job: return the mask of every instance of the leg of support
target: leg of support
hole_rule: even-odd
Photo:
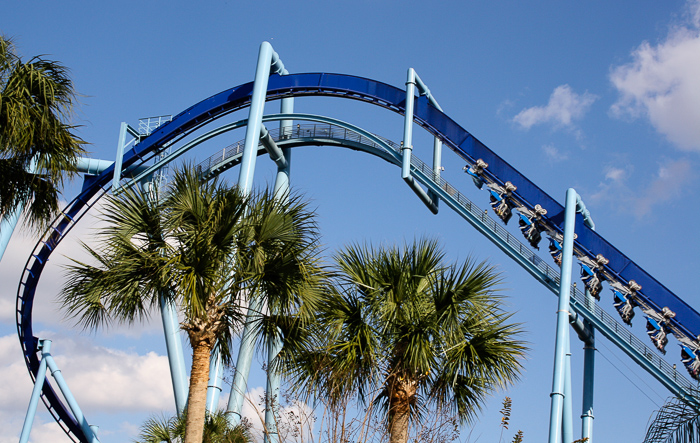
[[[595,348],[594,342],[585,344],[584,353],[584,368],[582,417],[582,438],[588,438],[587,442],[592,443],[593,425],[594,418],[593,413],[594,385]],[[594,331],[591,327],[591,337],[594,341]]]
[[[279,413],[280,389],[280,374],[270,366],[274,359],[280,351],[282,347],[281,341],[271,337],[268,342],[268,365],[267,380],[266,399],[265,422],[265,434],[264,443],[279,443],[279,437],[277,429]]]
[[[27,412],[20,437],[19,443],[27,443],[28,441],[35,416],[38,403],[45,381],[47,365],[46,360],[42,357],[37,373]],[[42,352],[49,352],[51,341],[49,340],[41,340],[39,343],[39,347]]]
[[[402,178],[407,179],[410,175],[412,143],[412,134],[415,93],[415,72],[413,68],[409,68],[407,73],[406,92],[405,116],[402,153],[403,158],[402,171]]]
[[[161,314],[166,345],[167,350],[176,408],[178,415],[185,409],[187,401],[188,389],[188,380],[184,358],[182,342],[176,308],[163,297],[161,295],[160,300]]]
[[[239,189],[245,194],[251,193],[252,185],[263,114],[268,81],[272,63],[276,64],[275,69],[282,74],[286,73],[281,62],[269,42],[263,42],[260,47],[250,108],[238,183]],[[250,315],[259,313],[261,305],[253,299],[249,306],[248,318],[244,329],[239,352],[234,379],[228,404],[229,420],[233,425],[239,424],[241,417],[241,410],[247,385],[247,380],[251,364],[255,339],[252,335],[253,331]]]
[[[253,335],[254,323],[259,315],[261,306],[258,300],[253,299],[250,303],[241,342],[232,388],[227,407],[229,423],[233,426],[240,424],[242,408],[247,386],[247,380],[252,361],[255,338]]]
[[[563,443],[569,443],[574,441],[573,425],[572,389],[571,382],[571,362],[570,339],[570,329],[567,327],[566,352],[565,377],[565,387],[563,411],[562,433]]]
[[[246,194],[251,191],[259,141],[268,81],[270,73],[270,66],[272,59],[273,49],[269,43],[263,42],[260,48],[249,112],[248,122],[240,171],[238,185],[242,192]]]
[[[61,391],[73,414],[88,442],[93,443],[100,443],[84,416],[78,404],[67,385],[62,375],[60,370],[55,363],[50,353],[43,353],[43,359],[46,360],[48,368]]]
[[[112,188],[112,192],[116,191],[120,185],[121,174],[123,155],[124,147],[126,143],[126,139],[128,124],[122,121],[120,128],[119,138],[114,166],[114,171]]]
[[[282,343],[272,337],[268,343],[267,380],[266,395],[265,426],[265,443],[279,443],[279,436],[277,430],[277,426],[279,417],[280,387],[281,382],[279,374],[273,370],[273,361],[281,349]],[[290,187],[291,149],[285,147],[282,152],[286,160],[286,168],[278,168],[275,184],[274,195],[278,198],[288,199]],[[287,114],[293,112],[293,98],[282,99],[281,108],[281,113]],[[293,120],[282,120],[280,123],[280,133],[283,137],[286,132],[293,130],[292,129]]]
[[[213,414],[217,409],[222,388],[223,371],[224,371],[223,363],[219,351],[213,353],[210,360],[209,381],[207,393],[207,402],[206,411]]]
[[[436,182],[440,183],[438,182],[442,171],[442,143],[439,138],[435,137],[434,139],[433,154],[433,171],[435,178]],[[434,203],[437,208],[439,204],[439,200],[438,196],[431,192],[428,192],[429,196]]]
[[[565,218],[562,261],[561,270],[559,299],[557,315],[557,321],[554,368],[551,398],[551,404],[549,438],[549,443],[559,443],[561,435],[564,395],[566,342],[569,325],[569,311],[571,284],[571,274],[573,258],[573,247],[575,220],[576,195],[575,189],[569,188],[566,195]]]
[[[1,260],[8,245],[15,228],[17,224],[24,207],[20,205],[11,213],[7,217],[3,217],[0,223],[0,260]]]

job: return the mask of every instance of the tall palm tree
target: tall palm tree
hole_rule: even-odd
[[[225,362],[229,361],[232,329],[243,322],[242,308],[250,297],[259,297],[262,291],[275,287],[291,289],[274,299],[283,301],[277,312],[283,316],[297,315],[308,291],[302,291],[307,285],[306,276],[313,272],[317,234],[312,215],[298,197],[282,202],[265,193],[256,199],[248,199],[237,190],[218,181],[202,182],[193,168],[177,171],[163,196],[154,197],[143,191],[128,191],[109,199],[103,213],[108,228],[98,234],[100,249],[85,248],[98,264],[94,265],[77,262],[68,267],[68,278],[61,295],[64,309],[84,327],[94,329],[114,321],[129,323],[146,318],[159,304],[159,296],[181,308],[183,318],[182,329],[186,331],[193,354],[188,397],[188,410],[185,443],[201,442],[204,423],[211,352],[217,347]],[[269,272],[266,267],[271,262],[288,264],[285,268]],[[298,250],[307,245],[309,250]]]
[[[406,443],[410,424],[431,408],[453,413],[464,422],[469,421],[481,407],[487,394],[518,379],[526,346],[518,338],[520,326],[507,323],[510,316],[501,309],[501,297],[494,291],[501,278],[490,265],[467,262],[446,266],[444,254],[436,241],[421,239],[401,250],[395,247],[351,246],[337,255],[338,273],[335,284],[329,288],[316,325],[314,348],[288,362],[287,369],[304,392],[325,397],[331,405],[341,405],[356,393],[364,403],[370,397],[368,410],[379,412],[386,422],[391,443]]]
[[[0,36],[0,215],[6,217],[22,206],[27,215],[26,222],[28,226],[38,230],[43,228],[58,212],[59,197],[64,178],[76,174],[76,159],[85,152],[83,148],[84,142],[72,131],[76,128],[65,122],[71,118],[76,96],[67,69],[58,62],[35,57],[25,62],[18,56],[10,39]]]

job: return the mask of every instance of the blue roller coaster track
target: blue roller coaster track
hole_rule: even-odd
[[[549,235],[554,257],[563,231],[564,207],[422,96],[415,100],[414,121],[441,141],[461,158],[478,185],[486,184],[490,190],[493,208],[517,210],[523,220],[534,222],[527,214],[537,214],[536,231]],[[699,361],[700,314],[591,228],[579,217],[576,222],[575,255],[600,282],[606,281],[630,310],[639,307],[654,320],[654,324],[672,333],[682,345],[687,368]],[[19,337],[30,376],[34,379],[39,367],[37,352],[38,340],[32,330],[32,311],[37,284],[51,253],[81,218],[112,187],[115,165],[94,176],[86,176],[82,191],[66,208],[37,245],[28,260],[18,290],[16,318]],[[403,115],[406,110],[406,91],[378,81],[349,75],[324,73],[303,73],[269,77],[266,101],[305,96],[327,96],[345,98],[372,104]],[[414,157],[410,168],[416,179],[489,238],[553,292],[558,293],[559,271],[552,268],[533,252],[454,188]],[[141,140],[122,157],[121,171],[151,161],[168,146],[221,117],[249,106],[254,86],[251,82],[218,93],[185,110]],[[263,117],[263,120],[293,119],[317,124],[297,127],[297,133],[272,133],[281,148],[313,144],[334,144],[371,153],[401,167],[401,146],[333,119],[318,116],[287,114]],[[580,290],[575,290],[572,302],[573,311],[587,320],[677,395],[683,396],[697,405],[692,384],[682,377],[673,377],[671,367],[596,304],[591,304]],[[86,441],[80,427],[47,380],[44,384],[42,398],[54,417],[73,440]],[[218,173],[238,163],[241,153],[229,148],[228,153],[218,154],[201,163],[202,170]]]

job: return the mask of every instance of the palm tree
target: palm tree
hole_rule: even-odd
[[[644,443],[696,443],[700,442],[700,411],[693,405],[688,402],[678,398],[673,398],[665,403],[658,411],[648,428],[644,441]]]
[[[501,309],[501,296],[494,292],[500,278],[491,266],[466,261],[458,265],[444,265],[445,256],[436,241],[421,239],[402,251],[395,247],[351,246],[337,255],[338,271],[334,285],[329,287],[313,333],[317,338],[313,348],[287,363],[287,369],[302,393],[324,397],[331,406],[346,404],[348,397],[356,394],[363,403],[371,395],[368,410],[378,412],[386,423],[391,443],[404,443],[408,440],[409,422],[418,419],[432,407],[441,412],[453,413],[463,422],[471,420],[488,394],[518,379],[526,346],[518,338],[520,326],[507,323],[510,316]]]
[[[186,425],[186,411],[184,415],[167,418],[168,417],[151,417],[142,425],[139,436],[135,440],[136,443],[178,443],[183,441]],[[230,426],[224,411],[218,411],[212,414],[207,414],[205,421],[202,443],[252,443],[254,440],[248,428],[243,424],[233,427]]]
[[[84,152],[82,140],[72,132],[75,127],[65,123],[71,116],[76,97],[67,69],[57,62],[34,57],[25,62],[18,56],[10,39],[0,36],[0,215],[7,217],[21,207],[27,215],[27,225],[37,230],[43,229],[58,212],[58,201],[64,178],[76,174],[76,161]]]
[[[313,274],[317,233],[312,215],[297,197],[283,203],[267,193],[251,200],[217,180],[202,182],[192,167],[177,172],[161,199],[142,191],[128,191],[109,199],[103,213],[108,228],[98,234],[99,251],[83,245],[97,263],[93,265],[78,262],[68,267],[68,278],[61,295],[63,308],[85,328],[94,329],[114,321],[128,323],[144,319],[159,306],[159,296],[180,307],[184,320],[180,327],[186,331],[193,353],[188,398],[188,410],[185,443],[202,442],[210,359],[216,346],[227,364],[230,360],[231,330],[243,322],[242,308],[250,297],[260,297],[263,290],[280,289],[271,305],[281,317],[296,315],[304,311],[304,297],[313,290],[304,291],[307,275]],[[271,262],[286,265],[275,270],[266,269]]]

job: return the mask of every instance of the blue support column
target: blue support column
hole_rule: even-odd
[[[405,180],[410,178],[411,155],[413,147],[412,144],[412,132],[414,112],[415,90],[416,83],[415,76],[415,72],[413,68],[409,68],[407,74],[406,89],[405,112],[402,152],[403,159],[402,168],[402,178]]]
[[[112,192],[115,192],[119,187],[121,177],[121,173],[123,156],[124,147],[126,143],[126,137],[128,129],[128,124],[122,121],[120,128],[119,137],[115,161],[114,166],[114,171],[112,188]]]
[[[267,42],[263,42],[260,47],[259,54],[249,112],[248,123],[246,131],[243,154],[241,162],[238,185],[242,192],[246,194],[252,190],[253,178],[261,129],[262,119],[270,70],[274,51],[271,45]]]
[[[589,332],[589,336],[584,346],[584,362],[583,385],[582,413],[581,417],[582,421],[582,439],[588,439],[586,443],[593,443],[593,423],[594,417],[593,413],[594,393],[595,352],[595,330],[586,322]],[[593,310],[595,300],[588,290],[586,290],[586,302],[591,310]]]
[[[8,245],[15,228],[19,220],[21,214],[23,210],[23,205],[19,205],[9,216],[3,217],[0,223],[0,259],[1,261]]]
[[[179,323],[176,306],[165,296],[161,294],[159,298],[160,309],[166,347],[168,358],[177,414],[180,415],[184,410],[187,404],[189,380],[187,375]],[[154,199],[159,198],[156,191],[152,187],[152,175],[148,175],[140,183],[142,191]],[[126,125],[122,124],[122,129],[126,134]]]
[[[565,382],[564,387],[563,421],[562,422],[562,438],[564,443],[570,443],[574,441],[573,422],[572,390],[571,371],[570,329],[567,326],[566,349]]]
[[[595,347],[594,343],[586,343],[584,350],[584,367],[582,417],[582,439],[588,438],[587,443],[593,443],[593,422],[594,418],[593,411],[594,385]],[[594,331],[591,327],[591,339],[594,340]]]
[[[282,347],[282,342],[274,338],[268,339],[268,356],[267,377],[266,398],[265,421],[265,432],[264,443],[279,443],[279,437],[277,427],[279,414],[280,390],[280,374],[273,369],[271,365],[274,359],[280,351]]]
[[[577,194],[573,188],[569,188],[566,194],[565,217],[562,260],[560,278],[559,302],[558,303],[554,369],[551,399],[550,426],[549,431],[549,443],[560,443],[562,428],[562,423],[564,396],[567,342],[568,337],[571,283],[571,275],[573,259],[573,247],[575,223],[576,200]]]
[[[224,367],[221,357],[218,351],[217,351],[212,354],[210,361],[209,380],[207,394],[206,410],[210,413],[214,413],[217,409],[222,388],[222,383]]]
[[[244,194],[250,193],[252,189],[254,170],[261,129],[264,107],[269,76],[272,68],[274,73],[286,74],[287,72],[279,57],[268,42],[263,42],[260,47],[254,82],[243,153],[241,162],[238,186]],[[241,340],[234,378],[228,403],[229,421],[232,425],[240,424],[242,407],[247,386],[247,381],[251,366],[254,349],[253,323],[262,306],[259,300],[252,298],[249,305],[248,315]]]
[[[36,413],[36,410],[45,381],[47,367],[47,363],[42,355],[39,368],[37,372],[29,404],[20,436],[19,443],[27,443],[28,441]],[[50,352],[51,340],[39,340],[39,350],[48,353]]]
[[[282,341],[272,338],[268,342],[268,346],[266,399],[265,422],[265,443],[279,443],[279,437],[277,427],[279,416],[280,388],[281,382],[280,375],[277,371],[273,370],[273,361],[282,348]],[[291,148],[283,148],[283,153],[287,165],[283,168],[278,168],[275,184],[274,194],[276,198],[288,199],[290,190]],[[293,113],[294,98],[287,98],[282,100],[280,113],[285,114],[289,114]],[[280,134],[282,139],[287,131],[291,132],[293,120],[282,120],[280,123]]]
[[[8,245],[15,228],[24,209],[24,205],[21,203],[6,217],[4,217],[0,223],[0,260],[1,260]],[[36,157],[30,163],[28,172],[34,174],[37,170]]]
[[[161,315],[168,358],[177,414],[180,415],[186,407],[188,392],[188,380],[185,363],[182,341],[176,308],[173,304],[167,301],[165,297],[161,296],[159,300],[160,302]]]
[[[233,426],[240,424],[242,408],[247,386],[247,379],[252,361],[255,339],[253,332],[254,324],[260,312],[261,306],[258,298],[252,298],[249,303],[248,311],[240,346],[235,373],[227,408],[227,415],[229,423]]]

